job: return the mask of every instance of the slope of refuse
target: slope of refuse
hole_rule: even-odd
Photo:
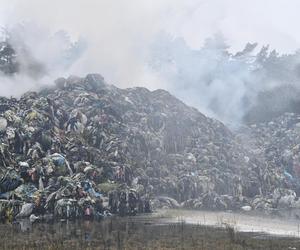
[[[248,144],[248,145],[256,156],[262,158],[272,169],[276,170],[276,173],[278,180],[272,184],[273,193],[269,195],[266,206],[285,208],[290,207],[299,208],[299,203],[298,198],[300,194],[300,187],[299,183],[300,173],[300,115],[293,113],[286,113],[269,121],[250,125],[242,128],[238,137],[242,141],[244,145]],[[271,176],[265,176],[263,180],[267,183],[272,182]]]
[[[120,89],[105,82],[102,76],[95,74],[90,74],[83,78],[73,76],[56,80],[54,87],[35,92],[27,92],[19,99],[1,97],[0,102],[0,178],[0,216],[7,218],[30,216],[33,220],[49,214],[59,217],[93,216],[101,218],[111,213],[132,214],[139,212],[150,212],[152,207],[176,207],[226,209],[276,208],[277,204],[270,202],[278,187],[285,186],[287,178],[285,172],[274,166],[273,162],[265,160],[264,155],[247,146],[220,122],[205,116],[195,109],[186,105],[164,90],[150,91],[141,87],[125,89]]]

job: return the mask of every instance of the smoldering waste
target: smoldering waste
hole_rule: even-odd
[[[99,218],[118,213],[122,215],[148,212],[157,207],[182,207],[202,209],[275,209],[280,205],[289,206],[300,206],[297,201],[297,187],[280,165],[275,162],[266,160],[264,155],[257,153],[256,147],[244,146],[242,139],[231,132],[221,122],[208,118],[193,108],[189,107],[164,90],[149,91],[145,88],[120,89],[105,82],[102,76],[92,73],[83,78],[72,76],[67,79],[61,78],[57,80],[55,87],[37,92],[28,92],[19,99],[1,97],[0,102],[0,169],[1,173],[0,190],[0,208],[1,218],[29,217],[33,221],[49,216],[68,218],[85,216]]]

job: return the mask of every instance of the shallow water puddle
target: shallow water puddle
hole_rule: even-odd
[[[246,213],[228,212],[202,211],[180,210],[171,210],[162,212],[168,217],[172,219],[168,219],[170,223],[179,222],[184,222],[190,224],[196,224],[210,226],[215,226],[222,227],[229,226],[234,227],[237,231],[246,232],[263,232],[269,234],[284,236],[300,237],[300,219],[293,217],[287,213],[279,215],[255,214],[252,212]]]

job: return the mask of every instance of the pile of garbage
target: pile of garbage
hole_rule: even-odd
[[[106,83],[101,75],[90,74],[83,78],[73,76],[56,79],[55,86],[36,92],[27,92],[20,99],[0,97],[0,218],[9,218],[31,216],[32,220],[48,215],[65,218],[82,217],[93,217],[100,218],[113,214],[123,215],[150,212],[153,207],[176,207],[226,209],[268,208],[269,196],[274,194],[276,188],[284,185],[286,178],[284,172],[265,161],[263,157],[242,144],[235,135],[220,122],[205,116],[195,109],[186,105],[164,90],[150,91],[142,87],[121,89]]]
[[[276,172],[275,176],[271,176],[265,177],[265,182],[269,183],[271,182],[273,193],[270,194],[268,200],[269,206],[283,208],[300,208],[300,202],[298,198],[300,195],[300,127],[300,115],[293,113],[285,113],[285,114],[266,122],[254,124],[242,128],[240,131],[239,139],[244,138],[242,139],[244,146],[246,140],[253,153],[264,161]],[[276,183],[272,180],[276,177],[277,178]]]

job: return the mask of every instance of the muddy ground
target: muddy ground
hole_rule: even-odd
[[[115,217],[106,219],[100,222],[86,220],[68,221],[55,221],[44,223],[39,223],[31,224],[26,220],[21,221],[10,224],[0,224],[1,249],[110,249],[217,249],[300,249],[300,238],[296,236],[277,236],[269,234],[257,232],[239,232],[236,227],[225,220],[220,227],[215,227],[211,225],[200,225],[194,217],[194,224],[183,220],[179,221],[177,217],[173,217],[172,221],[165,215],[156,215],[149,217],[141,216],[122,218]]]

